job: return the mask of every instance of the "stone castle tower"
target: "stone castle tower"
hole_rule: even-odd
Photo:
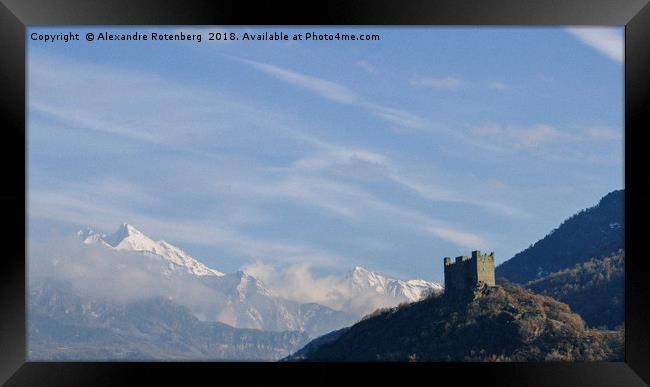
[[[472,257],[462,256],[456,257],[453,263],[450,257],[444,257],[445,296],[455,297],[470,294],[479,282],[485,283],[489,286],[495,286],[495,276],[494,253],[483,255],[478,251],[472,251]]]

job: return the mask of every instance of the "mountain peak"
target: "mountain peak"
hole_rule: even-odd
[[[355,266],[351,272],[354,273],[365,273],[369,272],[368,270],[363,267],[359,266]]]
[[[437,291],[441,291],[442,287],[440,284],[430,282],[420,279],[400,280],[383,275],[360,266],[355,266],[348,274],[346,278],[350,287],[356,291],[362,291],[371,290],[376,293],[410,302],[419,300],[425,292],[430,290]]]
[[[125,232],[132,233],[140,233],[140,231],[135,228],[135,227],[128,223],[122,223],[120,227],[120,229],[123,229],[127,231]]]
[[[77,232],[77,236],[83,243],[88,244],[95,243],[101,241],[105,236],[105,235],[97,232],[90,227],[86,227],[81,229]]]
[[[101,243],[116,250],[138,252],[146,254],[152,254],[163,258],[170,262],[174,267],[181,267],[188,272],[200,276],[209,275],[224,276],[222,272],[210,268],[198,261],[182,250],[175,246],[163,240],[156,242],[128,223],[122,223],[116,231],[110,235],[106,235],[97,233],[88,228],[79,231],[77,234],[86,244]]]
[[[88,226],[81,229],[77,232],[77,236],[81,239],[85,239],[90,236],[98,234],[97,233],[97,232]]]
[[[122,223],[118,229],[115,234],[121,234],[125,236],[138,235],[143,235],[141,231],[140,231],[130,224],[128,223]]]

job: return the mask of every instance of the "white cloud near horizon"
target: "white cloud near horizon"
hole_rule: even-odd
[[[172,300],[188,308],[201,320],[218,321],[235,326],[252,328],[230,318],[228,313],[230,305],[228,289],[224,290],[201,277],[169,271],[168,263],[153,256],[131,251],[114,250],[100,244],[83,244],[76,235],[52,237],[41,241],[29,240],[29,255],[26,262],[28,286],[33,286],[44,280],[69,286],[75,293],[116,303],[129,303],[159,297]],[[370,290],[365,291],[354,288],[346,275],[313,275],[312,264],[305,262],[293,262],[280,268],[265,261],[257,259],[242,267],[242,271],[260,281],[273,297],[301,303],[316,303],[360,317],[381,307],[394,306],[399,300]],[[352,271],[351,266],[346,272]]]
[[[587,45],[593,48],[611,59],[620,63],[623,63],[624,59],[624,38],[620,32],[620,28],[604,27],[587,27],[578,26],[566,28],[565,30]]]
[[[312,302],[327,306],[336,310],[343,310],[358,316],[362,316],[374,311],[379,308],[390,306],[394,306],[396,302],[394,298],[382,294],[354,289],[346,277],[329,275],[318,277],[313,275],[310,265],[302,263],[290,265],[280,269],[261,261],[257,261],[244,267],[243,271],[262,281],[274,294],[282,298],[303,303]]]

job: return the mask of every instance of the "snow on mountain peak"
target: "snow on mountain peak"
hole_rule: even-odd
[[[162,258],[168,261],[172,264],[171,268],[182,268],[188,273],[200,276],[210,275],[223,276],[224,273],[210,268],[192,257],[182,250],[162,240],[156,242],[128,223],[123,223],[113,234],[107,235],[98,233],[88,228],[79,231],[77,235],[82,239],[85,244],[101,243],[115,250],[140,252],[141,253],[154,255]]]
[[[137,251],[146,250],[146,246],[151,247],[151,243],[152,241],[141,232],[131,225],[127,223],[123,223],[113,234],[109,235],[104,238],[105,242],[114,247],[122,250],[135,250]],[[128,240],[132,243],[125,243],[123,247],[119,248],[119,245],[126,240]]]
[[[403,299],[407,301],[412,302],[419,300],[427,289],[432,289],[438,291],[442,291],[442,285],[421,279],[400,280],[388,277],[366,269],[357,265],[348,275],[347,278],[352,289],[359,291],[371,289],[380,294]]]
[[[89,227],[85,227],[85,228],[78,231],[77,234],[78,238],[84,242],[82,243],[88,244],[100,242],[106,236],[103,234],[101,234],[95,231]]]

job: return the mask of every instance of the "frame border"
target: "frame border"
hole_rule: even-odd
[[[133,384],[137,375],[157,378],[168,383],[177,380],[187,383],[189,375],[208,377],[210,381],[220,374],[242,375],[246,378],[256,375],[269,381],[269,377],[301,371],[328,381],[340,381],[340,374],[329,370],[354,372],[363,377],[384,381],[392,376],[401,382],[410,377],[454,377],[457,382],[497,382],[501,385],[581,385],[600,386],[645,385],[650,382],[650,337],[646,331],[650,323],[650,294],[648,261],[642,255],[642,227],[647,224],[650,190],[640,185],[646,176],[641,166],[647,163],[648,142],[640,137],[648,127],[647,116],[650,106],[650,9],[647,0],[628,0],[616,2],[609,0],[488,0],[414,0],[399,3],[386,0],[329,1],[325,3],[299,4],[268,2],[215,3],[204,0],[175,1],[131,0],[102,1],[94,0],[3,0],[0,4],[0,97],[6,144],[1,156],[8,182],[0,190],[0,202],[11,220],[1,235],[3,246],[9,246],[0,273],[0,383],[7,381],[7,385],[82,385]],[[26,168],[25,42],[27,27],[47,25],[146,25],[150,24],[167,25],[543,25],[625,25],[625,181],[626,253],[625,284],[626,326],[624,363],[520,363],[498,364],[474,363],[384,364],[350,364],[184,363],[49,363],[26,362],[25,289],[25,264],[26,244],[18,243],[26,234],[26,169],[21,172],[14,164],[21,158]],[[250,369],[259,367],[260,373],[251,373]]]

